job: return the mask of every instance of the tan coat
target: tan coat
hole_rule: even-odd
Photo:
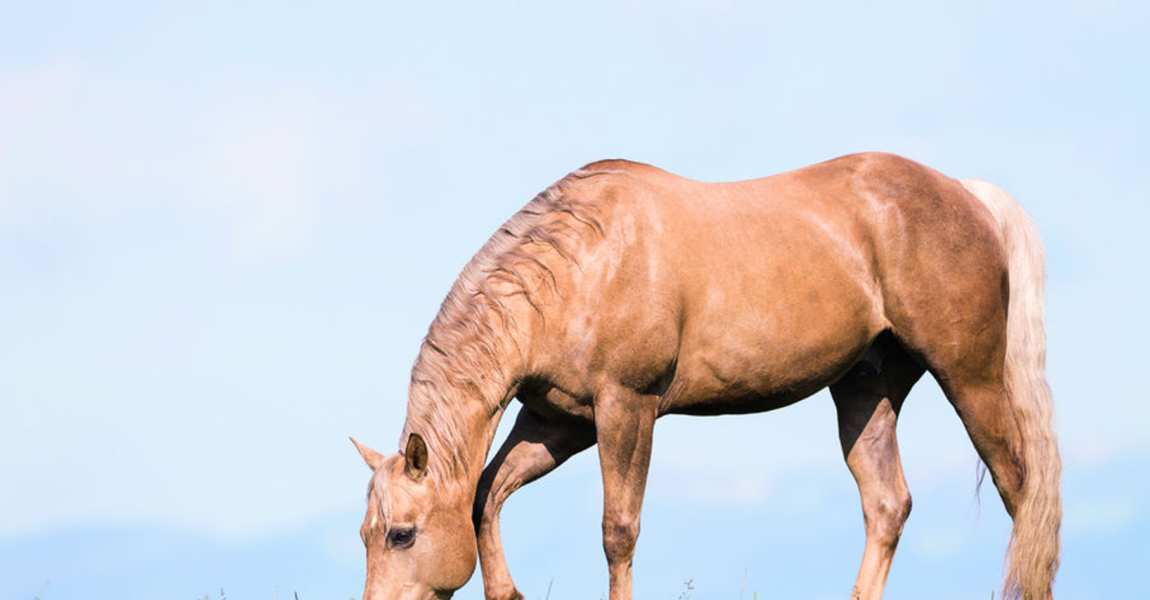
[[[488,598],[520,598],[505,565],[498,530],[498,512],[509,493],[555,468],[571,455],[598,443],[604,483],[603,540],[609,566],[611,600],[631,598],[631,572],[655,418],[671,413],[708,415],[765,411],[785,406],[830,386],[837,408],[844,455],[858,482],[867,528],[866,546],[853,598],[879,598],[911,503],[899,463],[895,427],[902,401],[923,372],[931,373],[954,405],[1016,524],[1004,589],[1005,597],[1048,598],[1058,557],[1059,465],[1045,378],[1042,315],[1043,257],[1034,227],[1012,198],[988,183],[957,181],[904,158],[860,153],[774,177],[734,183],[701,183],[628,161],[601,161],[574,172],[538,196],[498,231],[464,270],[431,327],[413,371],[403,454],[387,458],[360,446],[375,475],[363,533],[369,554],[365,599],[445,599],[470,577],[478,552]],[[516,396],[525,405],[510,436],[485,470],[483,464],[502,410]]]

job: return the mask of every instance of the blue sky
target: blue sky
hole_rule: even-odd
[[[0,600],[212,598],[348,598],[362,593],[363,557],[357,533],[368,474],[346,436],[392,452],[402,425],[408,372],[422,335],[459,270],[498,225],[549,183],[590,160],[625,156],[703,180],[750,179],[864,149],[898,152],[956,176],[990,179],[1011,191],[1036,219],[1048,248],[1050,368],[1065,464],[1064,564],[1057,589],[1061,598],[1110,599],[1150,597],[1142,570],[1150,532],[1150,413],[1140,376],[1150,355],[1148,251],[1150,127],[1150,5],[1139,1],[786,4],[727,0],[626,0],[578,3],[432,4],[36,2],[5,5],[0,23],[0,417]],[[718,419],[668,418],[659,424],[636,566],[636,593],[643,598],[677,598],[691,579],[695,598],[737,598],[745,575],[745,597],[844,598],[853,582],[862,546],[862,522],[854,484],[839,455],[831,402],[824,394],[776,413]],[[990,485],[974,500],[974,450],[933,382],[923,381],[909,399],[899,432],[914,507],[888,585],[888,597],[976,599],[996,590],[1009,522]],[[598,534],[600,491],[596,457],[589,452],[511,498],[502,527],[512,572],[530,600],[596,598],[607,589]],[[482,598],[478,574],[458,598]]]

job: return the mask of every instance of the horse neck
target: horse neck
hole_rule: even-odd
[[[458,487],[466,494],[474,493],[503,411],[515,393],[520,367],[516,344],[501,327],[464,327],[454,324],[453,332],[466,331],[470,335],[452,335],[444,332],[444,325],[437,320],[424,342],[412,373],[406,424],[401,445],[410,432],[419,433],[429,444],[432,471],[446,487]],[[475,333],[488,333],[486,337]]]
[[[441,471],[474,492],[499,421],[521,378],[526,374],[534,336],[558,305],[553,302],[558,268],[563,271],[570,260],[564,250],[557,253],[564,259],[549,267],[536,253],[540,251],[525,232],[541,227],[544,238],[558,244],[556,237],[540,220],[542,214],[552,214],[549,203],[557,203],[558,183],[532,202],[545,204],[535,212],[525,210],[513,217],[464,268],[432,324],[413,369],[405,434],[415,430],[440,448]],[[581,213],[574,218],[583,227],[588,222],[597,223],[594,215]],[[558,215],[574,214],[574,208],[566,207]],[[556,230],[567,232],[569,225]]]

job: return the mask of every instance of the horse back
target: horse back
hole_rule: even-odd
[[[912,337],[919,314],[938,295],[984,294],[985,280],[1006,267],[999,240],[986,209],[957,182],[912,161],[881,153],[848,156],[773,177],[732,183],[705,183],[685,179],[650,166],[620,161],[594,163],[583,170],[600,174],[583,178],[564,192],[573,200],[593,207],[602,229],[596,241],[585,245],[566,272],[542,339],[533,353],[534,368],[573,405],[584,405],[606,380],[662,397],[662,411],[707,414],[764,411],[794,402],[830,384],[854,364],[882,330],[903,328]],[[965,309],[948,300],[943,301],[952,315]]]

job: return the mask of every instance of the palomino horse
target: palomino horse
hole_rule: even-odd
[[[786,406],[829,386],[837,409],[842,450],[860,491],[867,541],[852,598],[879,599],[911,501],[901,468],[895,432],[900,408],[912,385],[927,371],[938,381],[990,473],[1014,524],[1004,581],[1004,598],[1049,599],[1059,556],[1060,466],[1045,370],[1043,316],[1044,258],[1034,226],[1015,201],[990,183],[952,179],[909,160],[885,154],[856,154],[765,179],[730,183],[694,182],[644,164],[615,160],[591,163],[548,188],[500,228],[463,270],[430,328],[413,368],[400,455],[385,456],[356,443],[373,472],[362,536],[367,549],[366,600],[447,599],[470,578],[479,554],[487,599],[521,599],[506,568],[499,533],[499,510],[510,494],[597,442],[604,488],[603,543],[609,568],[611,600],[631,599],[632,570],[655,419],[668,413],[709,415],[766,411]],[[486,470],[483,466],[500,418],[513,397],[524,404],[513,430]]]

